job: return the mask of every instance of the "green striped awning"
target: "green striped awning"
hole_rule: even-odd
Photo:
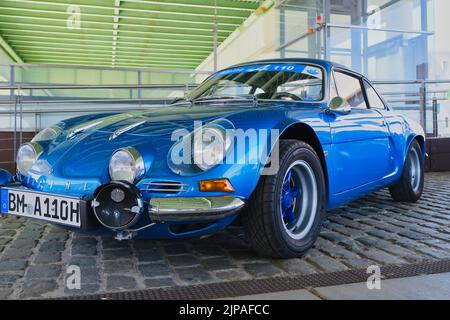
[[[195,69],[213,50],[213,32],[214,18],[218,21],[218,44],[224,40],[261,4],[261,0],[165,0],[159,1],[139,0],[0,0],[0,35],[17,55],[26,63],[89,65],[102,66],[189,69]]]

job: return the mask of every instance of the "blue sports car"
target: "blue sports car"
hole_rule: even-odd
[[[342,205],[374,191],[388,186],[394,201],[415,202],[421,197],[424,181],[425,133],[418,124],[391,110],[369,80],[345,67],[327,61],[310,59],[278,59],[253,62],[234,66],[213,74],[189,94],[161,107],[150,107],[144,111],[87,115],[63,121],[38,133],[31,142],[22,145],[17,152],[17,175],[13,176],[4,170],[0,170],[1,213],[43,220],[81,232],[110,233],[120,240],[135,237],[159,239],[201,236],[226,227],[239,216],[249,243],[260,254],[271,257],[299,257],[312,247],[319,233],[326,210]]]

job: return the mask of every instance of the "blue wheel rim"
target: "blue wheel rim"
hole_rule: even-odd
[[[282,221],[284,225],[285,230],[290,237],[296,240],[302,239],[308,234],[311,229],[317,213],[318,205],[318,193],[317,184],[314,172],[311,167],[306,161],[298,160],[291,164],[284,176],[283,182],[280,195],[280,208]]]

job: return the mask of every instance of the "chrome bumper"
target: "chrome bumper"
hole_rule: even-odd
[[[178,197],[176,198],[152,198],[150,201],[149,211],[150,217],[153,221],[165,221],[169,222],[184,221],[197,221],[214,220],[227,217],[234,214],[245,205],[244,201],[238,198],[230,197],[188,197],[182,198]]]

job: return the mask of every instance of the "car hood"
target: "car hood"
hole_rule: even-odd
[[[52,175],[63,179],[101,177],[102,183],[109,180],[108,167],[109,160],[114,151],[120,148],[131,146],[137,149],[143,156],[147,172],[151,169],[152,173],[159,172],[163,176],[169,173],[166,160],[169,149],[176,142],[171,138],[174,131],[178,129],[193,130],[195,121],[200,121],[204,124],[219,118],[226,118],[230,120],[239,128],[250,128],[257,125],[263,128],[272,128],[273,124],[282,121],[286,118],[288,110],[284,105],[265,104],[255,108],[252,103],[244,104],[232,104],[223,103],[215,105],[175,106],[154,107],[144,111],[92,115],[66,120],[59,124],[62,130],[61,135],[55,140],[44,145],[44,152],[33,168],[33,172],[37,175]],[[304,112],[311,112],[311,108],[305,108]]]

